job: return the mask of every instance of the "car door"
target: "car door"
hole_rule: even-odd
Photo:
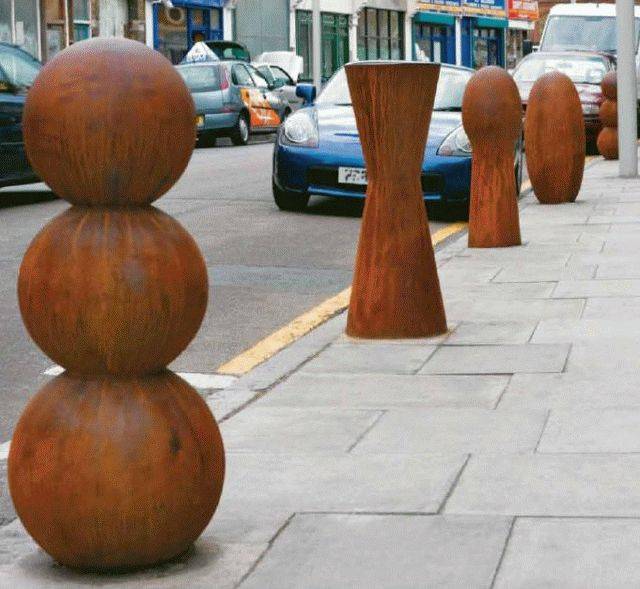
[[[280,124],[280,117],[272,108],[266,98],[266,94],[264,90],[257,87],[249,69],[243,64],[235,64],[232,68],[232,80],[235,85],[239,87],[242,99],[249,111],[251,120],[251,129],[260,129],[276,127]]]
[[[287,72],[278,66],[270,66],[270,70],[274,79],[277,90],[285,101],[289,103],[293,110],[296,110],[302,106],[303,100],[296,95],[296,85]]]

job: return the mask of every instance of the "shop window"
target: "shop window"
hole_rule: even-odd
[[[477,69],[490,65],[501,65],[500,50],[500,42],[501,32],[497,29],[477,28],[473,30],[473,55],[474,67]]]
[[[404,14],[400,12],[367,8],[360,15],[358,23],[358,60],[392,59],[400,60],[404,58],[403,28]]]
[[[0,0],[0,42],[13,43],[12,5],[12,0]]]
[[[297,10],[296,15],[296,32],[297,54],[303,58],[303,70],[299,79],[307,81],[312,80],[312,57],[313,37],[312,14],[310,11]]]
[[[0,42],[10,43],[18,46],[35,57],[39,55],[38,22],[38,0],[0,0]]]
[[[451,63],[453,60],[451,54],[454,42],[453,29],[447,26],[419,23],[414,26],[415,51],[417,60],[422,61],[428,61],[436,63]]]
[[[333,73],[349,61],[349,27],[347,15],[328,13],[322,13],[322,76],[325,80],[331,77]]]
[[[189,48],[187,28],[187,9],[179,7],[170,8],[166,6],[160,6],[158,13],[158,36],[157,49],[174,64],[179,63],[185,56]]]

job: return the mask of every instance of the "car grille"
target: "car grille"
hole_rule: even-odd
[[[331,188],[343,188],[353,192],[366,193],[367,186],[347,184],[342,184],[338,182],[339,174],[337,168],[325,167],[311,167],[308,172],[308,182],[310,185],[321,186]],[[443,175],[437,174],[422,174],[422,189],[425,194],[441,194],[444,190],[445,184]]]

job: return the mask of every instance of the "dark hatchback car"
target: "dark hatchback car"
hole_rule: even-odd
[[[22,116],[27,92],[33,83],[41,68],[41,64],[28,53],[12,45],[0,43],[0,187],[40,181],[33,171],[27,159],[24,147],[22,128]]]

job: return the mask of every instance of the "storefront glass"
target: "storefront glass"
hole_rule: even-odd
[[[12,2],[12,0],[0,0],[0,42],[11,43],[13,42]]]
[[[424,23],[414,23],[414,46],[417,60],[422,61],[429,61],[437,63],[451,63],[455,62],[455,57],[453,51],[455,44],[454,31],[453,27],[448,26]]]
[[[393,11],[367,8],[360,14],[358,22],[358,60],[393,59],[399,60],[404,58],[403,28],[404,13]]]
[[[88,39],[91,35],[91,25],[90,0],[73,0],[74,35],[74,40],[77,41]]]
[[[506,65],[507,69],[514,69],[523,56],[523,44],[525,33],[523,30],[512,29],[507,31],[507,61]]]
[[[299,10],[296,13],[296,53],[303,58],[303,70],[300,75],[300,80],[309,81],[312,79],[312,51],[313,41],[312,12]]]
[[[34,56],[39,57],[38,20],[38,11],[37,0],[0,0],[0,41],[17,45]]]
[[[473,28],[473,57],[474,67],[477,69],[490,65],[501,65],[500,52],[500,40],[502,36],[502,30],[498,29],[480,28]]]
[[[322,13],[322,75],[323,79],[327,80],[341,67],[349,61],[349,20],[347,15],[328,13]]]

